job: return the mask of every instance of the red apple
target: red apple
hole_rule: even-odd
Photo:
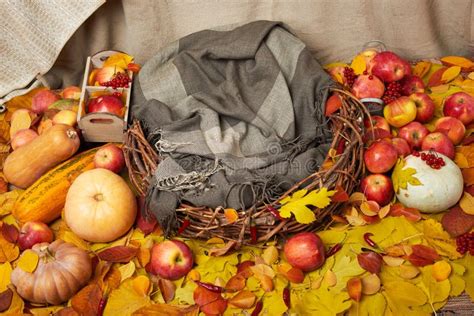
[[[420,123],[415,121],[408,124],[404,126],[399,129],[398,136],[406,140],[412,149],[420,148],[423,140],[430,132],[425,126]]]
[[[32,102],[31,107],[32,111],[38,114],[40,114],[47,110],[49,106],[60,99],[60,97],[50,90],[41,90],[35,94],[32,99]]]
[[[163,278],[171,280],[176,280],[184,276],[192,269],[194,261],[192,251],[184,242],[177,240],[166,240],[153,246],[151,252],[151,271]]]
[[[288,263],[294,267],[302,270],[306,272],[312,271],[317,269],[323,265],[325,261],[325,252],[324,245],[319,236],[314,233],[308,232],[301,233],[298,233],[287,240],[284,246],[284,252]]]
[[[119,173],[124,168],[125,164],[125,160],[124,155],[122,149],[117,146],[113,144],[109,144],[99,149],[96,153],[94,157],[94,164],[95,168],[102,168],[107,169],[115,173]]]
[[[38,137],[38,135],[34,130],[30,129],[21,129],[16,132],[11,141],[11,146],[13,150],[15,150],[20,147],[25,145],[37,137]]]
[[[401,127],[407,124],[415,119],[417,114],[417,109],[415,103],[408,97],[402,96],[391,102],[385,106],[383,110],[384,116],[388,123],[392,126],[397,127]]]
[[[369,200],[377,202],[381,206],[388,204],[392,199],[394,194],[392,182],[390,178],[385,175],[381,174],[371,174],[361,180],[361,190],[367,198]]]
[[[435,132],[427,135],[423,140],[421,147],[423,151],[433,150],[439,153],[443,154],[451,159],[454,159],[455,153],[455,149],[453,144],[449,138],[443,133],[439,132]]]
[[[423,93],[425,89],[425,87],[424,83],[420,77],[419,76],[411,75],[407,75],[401,79],[399,83],[400,83],[401,87],[401,94],[405,96],[409,96],[410,94],[417,93]]]
[[[447,97],[444,102],[444,107],[443,111],[445,116],[449,116],[454,117],[460,120],[464,125],[468,125],[470,123],[474,120],[474,97],[464,92],[457,92]]]
[[[379,52],[372,60],[371,73],[379,78],[385,82],[390,82],[397,81],[401,79],[406,75],[410,74],[411,70],[409,64],[404,60],[394,53],[389,51]]]
[[[62,92],[62,96],[64,99],[68,99],[79,100],[81,95],[81,90],[79,87],[75,86],[69,86],[65,88],[64,89]]]
[[[30,249],[35,244],[44,242],[51,243],[54,237],[52,231],[45,223],[33,221],[29,221],[31,222],[27,222],[21,227],[20,232],[18,239],[18,245],[21,250]]]
[[[376,128],[385,130],[391,133],[390,126],[386,120],[381,116],[373,115],[375,116],[371,116],[371,122],[367,117],[364,121],[364,125],[367,130],[369,130],[372,128]]]
[[[409,96],[410,99],[415,103],[417,110],[416,120],[419,122],[423,123],[427,123],[428,122],[433,118],[435,110],[435,105],[431,98],[428,95],[424,93],[414,93]]]
[[[464,124],[459,120],[453,117],[443,117],[436,121],[435,126],[435,132],[441,132],[448,136],[448,138],[452,141],[454,145],[458,145],[463,139],[466,131]]]
[[[88,105],[88,113],[101,112],[105,112],[115,114],[119,116],[123,116],[123,104],[120,98],[112,95],[105,95],[89,100]]]
[[[369,98],[380,98],[384,95],[385,87],[383,83],[380,79],[373,75],[359,75],[355,81],[352,87],[352,92],[358,99]]]
[[[392,138],[391,141],[393,145],[396,149],[398,153],[398,155],[404,157],[408,155],[412,152],[410,147],[408,143],[405,139],[398,137],[394,137],[396,138]]]
[[[370,145],[368,149],[364,153],[364,161],[367,168],[370,172],[375,173],[384,173],[390,170],[395,164],[398,158],[398,153],[396,148],[389,142],[384,140],[380,140],[375,142]]]

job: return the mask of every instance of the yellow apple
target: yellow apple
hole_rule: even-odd
[[[392,102],[386,105],[383,110],[385,118],[390,125],[398,128],[403,126],[407,124],[415,119],[417,114],[417,109],[415,103],[408,97],[404,96],[399,98]]]

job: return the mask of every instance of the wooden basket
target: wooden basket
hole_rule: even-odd
[[[342,153],[331,157],[327,156],[326,161],[331,159],[333,163],[327,163],[318,171],[299,182],[277,199],[266,204],[262,202],[252,206],[245,210],[238,210],[239,219],[231,223],[227,221],[222,206],[214,209],[183,204],[176,210],[180,228],[180,235],[184,237],[207,239],[213,237],[219,237],[226,241],[231,241],[239,245],[266,241],[278,235],[307,231],[313,231],[326,228],[332,222],[332,215],[338,214],[339,203],[334,202],[324,209],[314,209],[317,220],[310,224],[300,224],[292,218],[283,220],[274,215],[279,206],[279,201],[299,189],[313,190],[324,187],[333,190],[337,187],[341,187],[349,194],[353,192],[365,172],[363,160],[363,153],[364,143],[362,138],[364,117],[371,117],[365,106],[347,91],[336,89],[332,91],[339,93],[342,99],[342,107],[328,118],[333,137],[330,153],[335,153],[342,141],[345,147]],[[136,120],[126,134],[124,150],[127,165],[131,181],[141,195],[146,195],[150,177],[154,172],[159,162],[160,158],[147,141],[140,126]]]

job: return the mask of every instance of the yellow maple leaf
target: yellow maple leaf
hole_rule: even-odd
[[[415,186],[422,185],[418,178],[413,176],[418,172],[413,168],[404,168],[407,162],[403,158],[399,158],[393,171],[392,175],[392,179],[394,191],[398,193],[400,188],[403,189],[407,189],[408,184]]]
[[[20,258],[17,263],[17,266],[26,272],[32,273],[35,271],[39,261],[39,257],[37,253],[32,250],[28,249],[27,248],[22,254]]]
[[[289,218],[293,213],[297,222],[304,224],[309,224],[316,220],[315,213],[306,205],[311,205],[319,208],[323,208],[327,206],[332,202],[330,198],[337,192],[333,190],[329,191],[324,186],[323,188],[309,192],[307,190],[303,189],[296,192],[290,197],[286,197],[280,201],[281,207],[279,211],[281,216],[284,218]]]
[[[361,75],[365,71],[367,67],[365,59],[363,55],[359,54],[353,59],[351,64],[351,68],[354,69],[354,73],[357,75]]]
[[[133,61],[133,57],[127,54],[123,53],[117,53],[108,57],[105,61],[103,65],[103,67],[114,66],[119,67],[123,69],[127,69],[128,64],[132,62]]]

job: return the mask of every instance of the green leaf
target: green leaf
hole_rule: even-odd
[[[399,158],[396,164],[392,174],[392,179],[394,190],[397,194],[400,188],[403,189],[407,189],[408,184],[415,186],[422,185],[418,178],[413,176],[418,172],[413,168],[404,168],[407,162],[403,158]]]
[[[309,204],[318,208],[323,208],[327,206],[331,203],[330,197],[334,195],[337,191],[329,191],[324,187],[318,190],[314,190],[308,193],[305,189],[295,192],[291,197],[287,197],[280,201],[282,205],[279,211],[281,216],[284,218],[290,218],[292,213],[294,214],[296,221],[303,224],[308,224],[314,222],[316,219],[314,212],[308,207]]]

